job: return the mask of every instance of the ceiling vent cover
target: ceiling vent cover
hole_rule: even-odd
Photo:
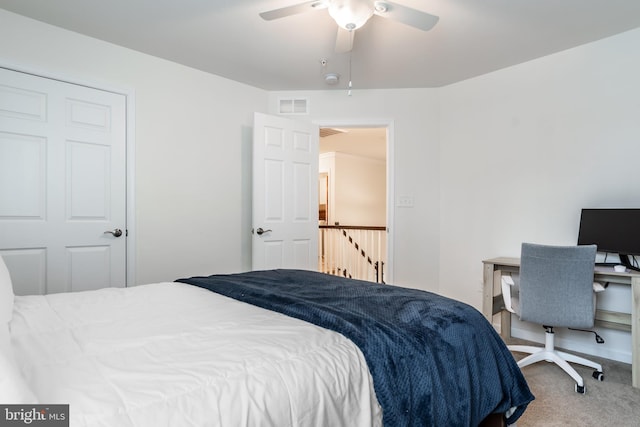
[[[279,114],[308,114],[308,99],[304,98],[294,98],[290,99],[279,99]]]

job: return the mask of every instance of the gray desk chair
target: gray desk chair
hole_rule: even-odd
[[[566,327],[580,329],[593,328],[595,315],[595,292],[605,289],[601,285],[593,282],[596,251],[596,245],[580,246],[552,246],[523,243],[521,249],[520,279],[518,284],[509,276],[503,276],[502,287],[506,310],[518,314],[521,320],[541,324],[545,327],[545,348],[517,345],[507,346],[511,351],[531,353],[517,363],[520,368],[543,360],[556,363],[576,381],[575,391],[579,393],[586,391],[582,377],[567,362],[575,363],[594,368],[593,378],[603,381],[602,365],[583,358],[556,350],[554,346],[554,336],[553,327]]]

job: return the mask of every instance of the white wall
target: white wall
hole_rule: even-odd
[[[380,160],[351,155],[343,153],[336,153],[336,187],[335,191],[336,203],[335,220],[344,225],[386,226],[386,162]]]
[[[394,208],[388,226],[394,228],[394,262],[392,275],[394,284],[434,291],[438,291],[439,261],[439,227],[440,223],[439,192],[439,176],[438,91],[434,89],[404,89],[400,90],[354,90],[352,96],[347,96],[347,90],[285,92],[272,92],[269,96],[269,112],[276,114],[279,98],[308,97],[311,110],[309,115],[296,117],[330,126],[345,127],[389,121],[393,123],[393,152],[388,161],[393,162],[395,173],[393,184],[396,195],[414,195],[414,208]]]
[[[386,162],[382,160],[338,152],[321,154],[320,171],[329,173],[330,188],[329,193],[329,219],[328,224],[333,225],[336,221],[343,225],[376,226],[386,226]]]
[[[446,87],[441,89],[440,151],[441,189],[440,292],[480,307],[482,271],[481,260],[497,256],[518,256],[521,241],[553,244],[576,244],[580,211],[584,207],[640,207],[640,168],[637,163],[640,155],[640,55],[636,54],[640,41],[640,29]],[[625,308],[631,303],[623,298],[619,303]]]
[[[246,270],[250,267],[250,188],[251,130],[254,111],[266,111],[267,93],[248,86],[48,25],[0,9],[0,64],[15,66],[84,82],[92,82],[135,91],[135,122],[136,254],[136,283],[144,283],[175,279],[182,276]]]

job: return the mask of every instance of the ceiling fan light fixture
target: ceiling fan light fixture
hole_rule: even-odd
[[[374,9],[373,2],[369,0],[333,0],[329,2],[328,10],[329,14],[336,22],[339,26],[349,31],[355,30],[363,26],[374,13]]]

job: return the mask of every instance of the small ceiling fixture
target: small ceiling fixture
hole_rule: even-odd
[[[336,85],[339,81],[339,75],[336,73],[328,73],[324,75],[325,79],[325,82],[329,85]]]

